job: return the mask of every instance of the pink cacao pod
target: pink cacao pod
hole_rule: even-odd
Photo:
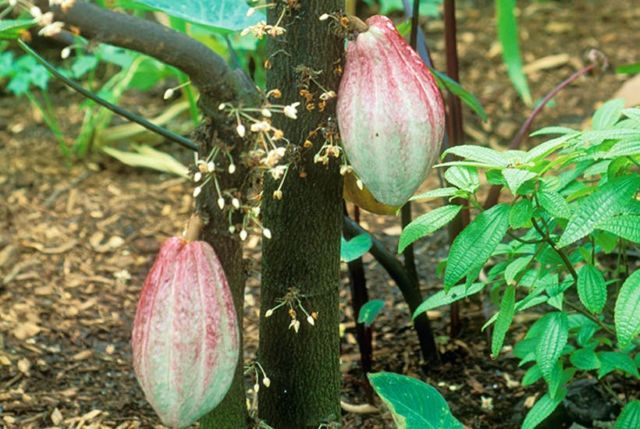
[[[133,362],[136,376],[148,400],[165,425],[174,428],[182,428],[191,424],[218,405],[225,396],[231,384],[240,353],[239,334],[236,313],[230,289],[220,263],[211,246],[204,241],[187,241],[175,236],[165,241],[145,281],[136,310],[132,336]]]
[[[359,34],[355,40],[348,43],[346,51],[346,62],[338,93],[337,116],[344,149],[355,172],[378,201],[391,206],[401,206],[409,199],[425,179],[434,162],[439,155],[441,142],[444,136],[445,114],[442,98],[432,75],[419,56],[406,42],[396,29],[391,20],[383,16],[373,16],[367,20],[368,30]]]

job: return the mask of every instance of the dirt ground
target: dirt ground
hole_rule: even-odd
[[[159,422],[145,401],[133,375],[129,339],[138,292],[162,240],[181,231],[193,205],[189,183],[169,175],[129,168],[105,156],[71,164],[64,163],[51,134],[26,101],[0,94],[0,423],[9,428],[69,427],[74,428],[159,428]],[[477,304],[469,303],[462,308],[463,331],[459,339],[449,340],[447,310],[430,312],[444,364],[423,376],[418,345],[402,295],[381,268],[369,255],[365,260],[370,298],[385,299],[386,307],[374,325],[374,369],[414,375],[435,385],[449,402],[454,414],[470,429],[515,429],[526,410],[524,402],[545,389],[540,383],[526,390],[518,384],[523,372],[509,352],[491,361],[485,335],[478,333],[486,317]],[[519,2],[524,58],[534,98],[539,98],[581,66],[589,48],[600,48],[614,64],[637,62],[640,55],[640,0],[579,0],[571,2]],[[508,81],[495,37],[492,1],[459,3],[461,80],[483,103],[491,119],[485,123],[465,112],[465,133],[469,142],[499,147],[508,143],[530,110],[519,99]],[[562,93],[537,121],[535,126],[554,125],[580,126],[598,104],[613,95],[627,78],[609,73],[582,78]],[[365,403],[346,270],[343,266],[342,305],[344,334],[342,338],[343,400],[352,404]],[[417,242],[416,252],[425,295],[441,287],[434,268],[447,251],[446,234],[437,234],[431,239]],[[248,281],[245,315],[245,359],[252,360],[258,341],[259,277],[257,273]],[[83,118],[78,97],[55,85],[57,112],[68,135],[73,136]],[[362,223],[394,250],[400,231],[398,219],[365,215]],[[344,413],[344,428],[393,428],[389,412],[365,415]],[[437,67],[443,68],[442,22],[435,20],[425,24]],[[507,337],[509,345],[525,333],[523,324],[536,316],[525,313]],[[260,240],[254,236],[247,241],[247,255],[257,255]],[[135,94],[126,99],[130,105],[144,105],[147,95]],[[161,104],[151,101],[148,113],[157,113]],[[189,154],[164,146],[187,161]],[[427,206],[417,206],[414,213],[422,213]]]

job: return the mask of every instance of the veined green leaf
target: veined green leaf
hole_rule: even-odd
[[[341,248],[340,257],[343,262],[350,262],[361,257],[371,249],[373,243],[371,236],[367,233],[363,233],[347,241],[342,237],[341,244]]]
[[[635,175],[616,178],[610,181],[580,202],[579,206],[572,215],[566,228],[558,243],[558,247],[564,247],[591,233],[596,227],[599,224],[618,213],[628,205],[629,201],[635,194],[640,186],[640,177]]]
[[[614,429],[635,429],[640,428],[640,400],[634,400],[626,404],[622,410],[615,423]],[[639,72],[640,70],[640,63],[639,66]]]
[[[424,214],[418,217],[405,227],[400,236],[398,253],[402,253],[406,247],[421,238],[429,235],[449,223],[458,214],[462,207],[459,205],[447,205],[435,209]]]
[[[640,155],[640,139],[636,140],[623,140],[617,143],[608,151],[601,155],[604,158],[615,158],[629,156],[635,156]]]
[[[613,371],[618,370],[640,379],[640,374],[638,373],[638,369],[635,363],[628,353],[620,352],[601,352],[597,354],[601,364],[598,373],[598,378],[601,379],[609,373]]]
[[[636,243],[640,243],[640,216],[634,215],[624,215],[612,217],[597,225],[597,229],[602,230]]]
[[[619,292],[616,302],[614,316],[616,334],[620,349],[624,349],[640,331],[640,270],[637,270],[627,278]]]
[[[533,137],[544,135],[560,134],[561,135],[572,134],[576,134],[579,132],[571,128],[556,126],[547,127],[537,130],[529,135]]]
[[[600,361],[596,353],[592,349],[588,348],[584,348],[576,350],[572,353],[570,357],[570,361],[576,368],[581,370],[588,371],[600,368]]]
[[[415,318],[424,312],[458,301],[475,294],[479,292],[484,288],[485,284],[480,282],[472,284],[470,287],[463,285],[456,286],[447,291],[443,290],[436,293],[425,300],[420,305],[415,311],[412,317]]]
[[[591,265],[584,265],[578,272],[577,288],[580,300],[585,307],[591,312],[597,314],[601,313],[606,303],[607,297],[607,289],[604,277],[600,270]]]
[[[514,86],[526,105],[532,105],[532,100],[529,88],[523,70],[518,38],[517,20],[515,14],[516,4],[515,0],[496,0],[496,7],[498,35],[502,48],[503,59],[507,67],[508,74]]]
[[[402,429],[463,429],[462,425],[452,414],[446,401],[435,388],[414,378],[392,373],[381,372],[368,375],[369,380],[376,392],[390,410],[397,428]]]
[[[514,204],[511,208],[509,215],[509,224],[512,229],[526,228],[531,227],[531,218],[533,217],[534,211],[533,205],[529,199],[521,199]]]
[[[456,238],[451,247],[444,278],[445,290],[453,286],[474,268],[485,263],[489,258],[506,233],[509,225],[508,221],[510,206],[503,204],[499,204],[490,209],[479,214]]]
[[[551,140],[549,140],[534,147],[528,151],[522,163],[527,163],[546,157],[550,154],[564,146],[573,139],[581,135],[579,132],[574,134],[568,134],[557,137]]]
[[[547,383],[550,383],[553,369],[561,355],[568,339],[568,323],[567,314],[560,312],[548,313],[544,318],[546,323],[538,341],[536,349],[536,360]]]
[[[594,114],[592,120],[592,128],[595,130],[603,130],[611,128],[619,120],[622,115],[622,111],[624,108],[624,99],[611,99],[602,105]]]
[[[541,373],[538,365],[534,365],[530,367],[524,375],[521,383],[523,387],[529,386],[536,382],[542,378],[542,373]]]
[[[530,171],[512,168],[506,168],[502,170],[503,176],[511,193],[515,196],[519,188],[528,180],[535,178],[538,175],[535,173]]]
[[[454,196],[458,191],[458,189],[453,187],[447,187],[443,188],[440,188],[416,195],[410,198],[411,201],[426,201],[439,198],[444,198]]]
[[[540,204],[548,213],[557,218],[568,219],[571,217],[572,211],[565,199],[558,192],[550,191],[543,191],[538,193],[537,197]]]
[[[505,336],[510,326],[513,319],[515,303],[515,296],[516,286],[507,286],[506,290],[502,299],[497,319],[494,328],[492,336],[492,357],[496,358],[499,354],[503,344]]]
[[[360,309],[358,315],[358,323],[363,323],[367,327],[371,326],[374,321],[384,306],[384,301],[379,299],[375,299],[366,302]]]
[[[444,174],[446,181],[462,190],[473,193],[479,188],[480,182],[478,174],[476,169],[472,167],[453,166],[453,167],[448,168]]]
[[[522,425],[522,429],[534,429],[548,417],[557,407],[562,401],[566,395],[566,389],[561,389],[553,400],[548,393],[542,396],[534,405],[528,413]]]
[[[474,145],[461,145],[457,146],[454,146],[446,150],[442,156],[450,154],[456,155],[467,160],[476,161],[482,164],[495,167],[496,168],[503,168],[509,166],[510,163],[503,153],[497,151],[486,147]]]
[[[588,147],[593,146],[602,142],[605,140],[628,139],[640,139],[640,129],[608,129],[606,130],[599,130],[587,131],[582,134],[584,143]]]
[[[520,257],[510,262],[506,268],[504,274],[505,280],[508,285],[515,285],[515,279],[518,274],[527,267],[527,266],[531,261],[534,255],[529,255]]]

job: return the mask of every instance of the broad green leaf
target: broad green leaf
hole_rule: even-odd
[[[604,276],[597,268],[591,265],[584,265],[578,272],[577,288],[580,300],[585,307],[591,312],[597,314],[601,313],[606,303],[607,297],[607,289]]]
[[[564,146],[573,139],[578,137],[581,133],[576,133],[572,134],[568,134],[557,137],[551,140],[549,140],[534,147],[527,152],[525,157],[522,163],[527,163],[546,157],[550,154]]]
[[[465,89],[457,82],[444,73],[438,71],[430,67],[429,68],[435,78],[438,87],[442,90],[446,90],[457,96],[480,117],[482,121],[486,121],[488,118],[486,113],[482,105],[475,95]]]
[[[638,140],[623,140],[617,143],[610,149],[605,153],[600,156],[603,158],[615,158],[629,156],[635,156],[640,155],[640,139]]]
[[[471,193],[475,192],[480,187],[480,180],[476,169],[472,167],[453,166],[447,169],[444,175],[447,181],[458,188]]]
[[[370,234],[364,233],[355,237],[348,241],[342,238],[341,243],[341,252],[340,257],[343,262],[350,262],[361,257],[371,249],[372,245],[372,240]]]
[[[0,19],[0,40],[6,40],[15,39],[19,37],[22,32],[36,25],[36,19],[20,19],[14,20]]]
[[[189,22],[211,27],[233,31],[240,30],[258,22],[260,18],[259,13],[248,18],[247,14],[249,7],[245,1],[233,0],[218,0],[214,1],[202,0],[185,0],[181,1],[165,0],[135,0],[136,3],[143,4],[153,9],[162,11],[171,16],[183,19]]]
[[[518,201],[511,207],[509,215],[509,224],[512,229],[527,228],[531,227],[531,218],[533,217],[534,211],[533,205],[529,199],[522,199]]]
[[[135,167],[147,168],[176,175],[185,178],[189,177],[189,169],[169,154],[159,151],[147,145],[133,145],[132,147],[136,152],[121,151],[110,147],[101,147],[102,151],[123,163],[130,166]]]
[[[521,383],[523,387],[529,386],[536,382],[542,378],[542,374],[540,370],[538,365],[534,365],[530,367],[524,375]]]
[[[637,270],[627,278],[619,292],[615,306],[614,317],[617,340],[621,349],[626,347],[640,331],[640,270]]]
[[[510,168],[505,168],[502,172],[504,178],[511,193],[515,196],[519,188],[527,181],[536,177],[538,175],[533,172],[525,170]]]
[[[575,351],[571,354],[570,359],[570,363],[578,369],[587,371],[596,369],[600,368],[600,361],[596,353],[591,349],[587,348],[583,348]]]
[[[435,388],[414,378],[392,373],[381,372],[368,375],[370,383],[390,411],[398,429],[463,429],[462,425],[452,414],[446,401]]]
[[[558,192],[550,191],[542,191],[537,194],[538,200],[540,204],[548,213],[557,218],[568,219],[571,217],[571,209],[563,197]]]
[[[532,105],[532,99],[525,75],[524,75],[520,50],[516,16],[515,17],[516,4],[516,0],[496,0],[496,8],[498,37],[502,46],[503,59],[507,67],[508,74],[514,86],[526,105]]]
[[[612,217],[597,225],[597,229],[602,230],[636,243],[640,243],[640,216],[634,215],[619,215],[621,216]]]
[[[500,308],[493,332],[492,337],[491,353],[493,358],[496,358],[499,354],[503,344],[505,336],[510,326],[513,319],[514,311],[516,286],[507,286],[507,287],[501,302]]]
[[[458,156],[467,160],[475,161],[488,166],[492,166],[496,168],[503,168],[509,166],[510,163],[504,154],[493,149],[481,146],[473,145],[460,145],[458,146],[454,146],[450,148],[443,153],[443,156],[451,154]]]
[[[509,225],[509,215],[510,205],[500,204],[479,214],[455,239],[451,247],[444,278],[445,289],[452,287],[474,268],[485,264],[506,233]]]
[[[565,230],[558,243],[558,247],[564,247],[571,244],[592,232],[598,225],[622,210],[627,205],[640,186],[640,176],[627,176],[611,180],[581,201],[578,207],[573,213]]]
[[[414,196],[409,199],[412,201],[426,201],[439,198],[444,198],[454,196],[458,192],[459,192],[457,188],[451,187],[447,187],[443,188],[440,188],[420,194]]]
[[[640,400],[634,400],[626,404],[622,410],[615,423],[614,429],[636,429],[640,428]],[[638,72],[640,72],[640,63]]]
[[[458,205],[446,205],[433,210],[418,217],[405,227],[400,236],[398,253],[402,253],[405,248],[417,240],[431,234],[446,225],[456,217],[462,206]]]
[[[593,146],[602,142],[605,140],[626,139],[636,139],[640,138],[640,130],[634,129],[609,129],[605,130],[599,130],[587,131],[582,134],[584,143],[588,147]]]
[[[592,126],[593,130],[604,130],[609,129],[615,125],[622,115],[622,110],[625,108],[623,99],[612,99],[603,104],[594,114],[592,120]]]
[[[568,339],[568,325],[567,314],[560,312],[548,313],[544,318],[546,323],[538,341],[536,349],[536,360],[547,383],[550,383],[553,370],[560,357]]]
[[[522,429],[534,429],[548,417],[554,411],[564,398],[566,394],[566,389],[561,389],[554,399],[551,398],[548,393],[542,396],[534,405],[528,413],[522,425]]]
[[[367,327],[371,326],[374,321],[384,306],[384,301],[379,299],[375,299],[366,302],[360,309],[358,316],[358,323],[363,323]]]
[[[527,267],[533,257],[532,255],[528,255],[516,259],[509,263],[505,270],[504,275],[507,285],[514,285],[516,284],[515,280],[519,273]]]
[[[638,378],[640,377],[636,364],[627,353],[619,352],[601,352],[597,354],[601,364],[598,374],[598,378],[602,378],[612,371],[618,370]]]
[[[559,135],[574,134],[579,132],[571,128],[556,126],[547,127],[537,130],[529,135],[532,137],[534,137],[542,135],[561,134]]]
[[[442,290],[427,298],[415,311],[412,317],[415,318],[422,313],[460,300],[479,292],[484,288],[485,284],[483,283],[473,283],[470,287],[466,287],[466,285],[462,285],[456,286],[447,291]]]

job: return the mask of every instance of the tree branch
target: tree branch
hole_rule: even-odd
[[[255,87],[242,72],[231,70],[224,59],[203,44],[185,35],[157,23],[102,8],[79,0],[65,12],[58,6],[49,7],[48,0],[40,0],[39,5],[43,11],[54,11],[55,19],[79,28],[82,36],[94,40],[133,50],[153,57],[186,73],[200,90],[204,104],[203,108],[209,113],[214,113],[217,109],[217,103],[239,99],[251,99],[256,97]]]

